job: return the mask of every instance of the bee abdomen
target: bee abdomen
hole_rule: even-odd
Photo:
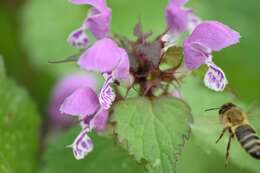
[[[260,159],[260,140],[255,131],[250,125],[244,125],[237,127],[235,130],[235,134],[242,147],[253,157],[257,159]]]

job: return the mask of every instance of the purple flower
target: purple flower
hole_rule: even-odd
[[[165,14],[167,22],[168,28],[171,32],[177,32],[179,33],[184,32],[187,30],[188,24],[188,15],[192,13],[191,9],[187,9],[183,8],[183,7],[187,1],[188,0],[169,0],[168,6],[166,7]]]
[[[103,109],[99,102],[99,100],[96,94],[91,88],[87,87],[81,87],[74,91],[71,95],[67,97],[61,106],[60,109],[61,112],[69,115],[76,116],[78,117],[81,123],[82,130],[71,146],[73,148],[73,152],[76,159],[83,159],[85,155],[87,155],[91,150],[92,152],[93,145],[91,140],[87,135],[87,133],[93,129],[94,130],[100,132],[98,131],[103,131],[105,130],[108,118],[108,110]]]
[[[212,51],[219,51],[224,48],[234,44],[238,43],[240,37],[239,33],[233,30],[227,26],[219,22],[213,21],[207,21],[198,25],[189,37],[185,39],[184,46],[184,58],[187,68],[191,70],[196,69],[202,65],[202,64],[206,64],[209,68],[209,69],[205,76],[204,81],[205,85],[210,88],[216,91],[223,91],[227,82],[224,72],[217,66],[213,63],[212,58]]]
[[[200,23],[200,19],[192,12],[192,9],[186,8],[184,8],[184,5],[189,1],[187,0],[169,0],[169,2],[166,8],[165,12],[166,22],[167,20],[168,31],[164,37],[163,40],[166,41],[164,40],[168,41],[175,40],[177,36],[181,33],[189,30],[190,32]]]
[[[71,33],[68,38],[68,42],[75,47],[80,49],[85,48],[88,43],[88,38],[83,28],[80,28],[76,30]]]
[[[99,101],[101,105],[104,109],[109,109],[112,103],[115,99],[115,95],[110,85],[115,80],[122,81],[131,80],[129,69],[129,63],[128,56],[125,50],[117,46],[117,44],[111,39],[107,38],[103,38],[95,43],[92,47],[85,51],[80,57],[78,63],[80,67],[87,70],[96,71],[102,73],[105,79],[105,81],[100,93],[99,97]]]
[[[74,92],[68,97],[67,97],[63,103],[60,108],[61,113],[64,113],[75,116],[80,116],[78,117],[83,118],[86,116],[91,115],[95,113],[99,106],[99,103],[96,94],[91,88],[87,87],[81,87]]]
[[[49,114],[53,124],[57,127],[61,128],[66,127],[72,124],[72,120],[67,116],[62,115],[59,110],[59,106],[62,104],[66,97],[67,97],[73,93],[77,88],[84,87],[84,86],[89,87],[94,90],[95,90],[97,86],[97,82],[92,76],[84,74],[75,73],[68,76],[66,76],[59,81],[58,82],[53,91],[49,106]]]
[[[95,115],[92,120],[91,120],[89,124],[90,128],[92,128],[99,132],[105,131],[106,129],[106,123],[107,125],[109,111],[101,108]]]
[[[82,159],[93,150],[93,143],[92,141],[87,134],[90,130],[88,128],[84,128],[76,138],[72,144],[67,147],[69,147],[73,149],[73,153],[76,159],[78,160]]]
[[[93,129],[97,131],[99,131],[99,129],[105,129],[106,125],[106,121],[108,117],[108,111],[103,109],[100,104],[97,96],[95,92],[90,88],[86,87],[82,87],[73,92],[70,96],[67,97],[61,106],[60,109],[61,112],[73,116],[77,116],[81,122],[82,127],[83,129],[88,128],[91,130]]]
[[[97,39],[101,39],[107,36],[107,35],[109,31],[111,18],[111,9],[107,7],[105,0],[71,0],[71,2],[75,4],[80,5],[84,4],[91,5],[92,7],[89,12],[81,27],[71,33],[68,39],[68,42],[74,46],[78,48],[83,48],[87,46],[88,42],[88,38],[85,32],[85,30],[89,30],[96,38]]]

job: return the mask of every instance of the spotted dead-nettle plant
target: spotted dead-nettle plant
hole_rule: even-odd
[[[204,76],[204,84],[210,89],[217,91],[223,91],[228,82],[223,70],[213,62],[213,53],[239,42],[240,34],[218,21],[204,21],[198,17],[192,9],[185,7],[187,0],[169,0],[165,10],[166,26],[165,32],[154,37],[151,32],[143,32],[140,21],[134,28],[135,40],[130,40],[118,33],[112,35],[109,30],[112,17],[112,11],[104,0],[71,0],[71,3],[78,5],[89,5],[90,9],[81,26],[71,33],[68,38],[68,42],[79,50],[80,54],[76,62],[80,69],[87,72],[91,71],[100,74],[104,78],[102,88],[98,88],[94,79],[89,79],[82,74],[71,75],[57,86],[53,94],[52,115],[56,122],[60,120],[57,116],[76,116],[80,121],[81,131],[70,146],[76,159],[82,159],[92,151],[95,143],[88,135],[90,131],[104,132],[109,124],[120,143],[126,143],[130,152],[138,160],[144,159],[151,165],[146,168],[151,169],[159,165],[163,165],[165,160],[175,161],[176,147],[183,143],[182,135],[178,130],[177,119],[182,116],[177,114],[189,114],[189,109],[185,110],[186,104],[180,100],[185,100],[182,95],[181,86],[183,79],[199,67],[204,66],[208,68]],[[151,157],[145,150],[150,148],[149,152],[160,153],[162,149],[164,154],[159,154]],[[95,41],[89,38],[90,34],[95,37]],[[189,34],[185,39],[181,40],[187,33]],[[137,151],[139,147],[142,152]],[[185,123],[184,120],[178,123]],[[180,142],[176,142],[178,137]],[[57,112],[58,108],[61,113]]]

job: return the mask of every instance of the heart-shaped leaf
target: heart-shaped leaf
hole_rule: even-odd
[[[115,131],[118,136],[119,142],[121,142],[131,155],[133,155],[138,162],[144,162],[146,169],[150,172],[161,172],[168,173],[175,172],[175,163],[177,160],[181,149],[190,133],[189,124],[192,120],[189,107],[181,100],[170,97],[163,97],[158,99],[150,100],[146,98],[139,97],[139,98],[130,99],[123,101],[116,105],[115,109],[112,116],[112,121],[116,123],[116,127]]]

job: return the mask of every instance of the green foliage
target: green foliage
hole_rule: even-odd
[[[36,157],[38,146],[38,137],[39,117],[37,112],[35,106],[27,94],[24,90],[16,86],[14,82],[5,77],[4,72],[3,66],[2,59],[0,59],[0,79],[1,83],[0,88],[0,150],[0,172],[3,173],[19,172],[20,173],[33,173],[37,165]]]
[[[139,97],[141,98],[130,99],[123,101],[116,105],[115,109],[112,115],[112,121],[116,123],[116,127],[115,131],[118,136],[119,142],[123,144],[130,154],[133,155],[138,162],[145,162],[148,172],[175,172],[175,162],[177,161],[180,151],[184,144],[186,139],[189,135],[190,131],[189,124],[191,121],[190,109],[185,103],[177,99],[168,97],[163,97],[159,99],[150,100]]]
[[[193,126],[193,134],[190,141],[185,149],[177,168],[181,173],[200,172],[227,172],[231,173],[244,172],[258,172],[258,162],[247,155],[234,139],[231,150],[231,160],[228,169],[224,168],[226,137],[217,145],[215,141],[222,128],[218,121],[218,112],[203,112],[208,108],[218,106],[228,101],[237,102],[231,94],[213,92],[202,86],[202,80],[191,77],[184,81],[182,92],[185,99],[191,107],[195,122]],[[259,65],[258,50],[259,40],[256,36],[258,32],[258,6],[259,2],[255,0],[243,6],[235,0],[222,0],[218,1],[206,0],[199,1],[193,0],[190,4],[195,6],[194,11],[204,19],[219,19],[239,31],[243,37],[240,44],[219,53],[214,54],[214,59],[223,69],[226,73],[229,81],[243,99],[248,101],[260,97],[259,71],[257,67]],[[48,60],[57,60],[78,52],[66,43],[66,38],[71,31],[81,25],[86,13],[85,8],[78,7],[63,0],[28,0],[22,12],[22,33],[23,43],[30,58],[35,67],[55,75],[68,72],[71,68],[72,64],[47,64]],[[64,147],[72,141],[76,135],[76,131],[72,134],[67,134],[50,147],[44,158],[47,164],[43,172],[77,172],[86,170],[90,172],[105,172],[113,170],[118,170],[121,164],[115,165],[121,158],[112,159],[108,156],[116,156],[121,149],[112,150],[113,146],[110,140],[100,139],[102,144],[99,144],[99,138],[95,140],[95,150],[84,161],[77,161],[72,157],[72,152]],[[131,38],[133,28],[140,16],[145,31],[153,30],[156,35],[164,30],[164,8],[167,2],[159,0],[152,2],[148,0],[142,1],[138,0],[125,1],[117,0],[108,0],[108,4],[113,8],[112,31]],[[145,150],[141,148],[142,142],[151,142],[154,136],[143,138],[149,140],[140,142],[140,130],[147,122],[143,120],[148,116],[166,116],[144,111],[152,105],[146,100],[138,106],[138,116],[133,117],[132,121],[128,122],[128,109],[121,114],[113,114],[114,121],[119,119],[128,124],[129,129],[120,129],[124,124],[117,123],[117,131],[123,145],[140,161],[147,164],[148,170],[157,159],[146,153],[140,153]],[[16,70],[25,64],[21,62],[19,53],[12,43],[18,43],[15,32],[16,24],[4,29],[3,33],[9,32],[0,46],[15,55],[8,65],[13,68],[13,75],[24,75],[22,70]],[[20,153],[10,158],[10,164],[3,160],[1,147],[0,151],[0,163],[4,162],[0,169],[5,169],[9,172],[19,170],[12,167],[14,162],[22,165],[32,158],[31,152],[35,152],[35,147],[31,146],[33,151],[28,149],[28,153]],[[11,90],[14,94],[10,96],[19,103],[14,102],[13,100],[3,101],[3,105],[5,109],[16,104],[27,103],[26,101],[19,101],[26,93],[12,89],[13,83],[9,81],[0,86],[0,96]],[[41,83],[35,83],[31,89],[36,94],[42,91],[38,97],[42,98],[47,96],[45,87],[50,86],[45,81],[48,76],[39,75],[33,79],[40,79]],[[177,143],[181,140],[174,132],[179,129],[186,129],[178,119],[168,125],[172,130],[174,138],[178,138]],[[27,117],[11,125],[19,128],[30,123],[30,112],[26,112]],[[257,131],[260,132],[258,120],[256,120],[252,122],[255,126]],[[130,167],[137,167],[132,161],[126,169],[132,172]],[[172,148],[166,145],[167,153],[173,153]],[[165,138],[170,134],[163,132],[161,138]],[[156,149],[150,147],[148,151],[153,151],[158,154]],[[22,141],[36,146],[34,142],[28,143],[27,138]],[[0,148],[3,141],[0,130]],[[43,108],[47,98],[39,105]],[[154,110],[161,109],[164,107],[155,106]],[[3,128],[7,132],[12,129],[8,127]],[[0,79],[3,72],[0,64]],[[169,160],[175,160],[174,153]],[[31,86],[31,76],[27,77]],[[108,152],[105,144],[110,146]],[[124,158],[127,158],[127,154],[123,153]],[[135,105],[127,104],[130,108]],[[144,123],[137,123],[140,119]],[[120,133],[127,135],[120,137]],[[103,167],[104,163],[109,165]],[[23,112],[21,117],[25,117]],[[159,128],[163,128],[156,123]],[[29,130],[28,134],[33,133]],[[238,18],[241,20],[233,20]],[[12,142],[12,150],[14,145]]]
[[[78,53],[76,49],[72,48],[66,41],[69,34],[75,29],[81,26],[86,14],[86,9],[72,4],[67,1],[61,0],[43,0],[30,0],[24,7],[22,12],[23,29],[22,27],[23,35],[23,43],[29,54],[29,58],[31,58],[31,62],[39,68],[46,70],[54,74],[59,75],[75,69],[72,64],[68,63],[56,64],[49,64],[48,61],[53,60],[62,60],[69,56],[73,54]]]
[[[161,70],[171,69],[175,69],[179,66],[180,66],[183,60],[183,49],[181,47],[173,46],[169,48],[168,48],[166,52],[164,54],[162,58]]]
[[[139,165],[122,149],[115,144],[112,139],[95,135],[90,135],[94,143],[94,150],[83,160],[76,160],[73,155],[71,148],[66,148],[66,145],[71,144],[74,139],[78,134],[80,130],[79,128],[74,128],[57,138],[57,140],[49,145],[45,153],[43,158],[45,165],[41,170],[40,173],[66,173],[79,172],[108,173],[106,172],[120,173],[124,172],[125,173],[142,173],[143,169],[141,165]]]
[[[215,144],[216,139],[220,134],[223,127],[219,122],[218,111],[214,111],[206,112],[203,110],[214,107],[219,107],[223,104],[227,102],[231,102],[235,103],[246,111],[248,110],[248,106],[246,106],[242,103],[235,99],[233,95],[226,92],[215,92],[208,89],[202,84],[202,79],[191,76],[184,80],[182,87],[182,93],[185,100],[191,106],[192,110],[192,114],[194,118],[194,124],[192,130],[192,136],[191,141],[192,145],[189,146],[190,153],[186,153],[184,160],[188,160],[188,156],[194,155],[198,149],[204,154],[207,159],[202,160],[198,162],[203,168],[204,166],[204,171],[207,169],[212,171],[214,168],[214,171],[219,172],[223,171],[225,158],[227,141],[228,135],[225,135],[221,141],[217,144]],[[230,163],[228,167],[229,172],[237,172],[237,168],[245,170],[242,172],[258,172],[260,167],[258,161],[252,158],[243,150],[239,144],[236,139],[234,139],[231,146],[231,156]],[[248,115],[250,120],[250,118],[254,120],[253,124],[260,123],[259,118],[252,116]],[[216,160],[211,169],[207,168],[214,160]],[[191,164],[190,170],[193,170],[195,164]],[[188,170],[184,166],[180,166],[179,169],[184,169]],[[260,132],[260,127],[255,126],[257,131]],[[197,157],[193,157],[194,160]]]

